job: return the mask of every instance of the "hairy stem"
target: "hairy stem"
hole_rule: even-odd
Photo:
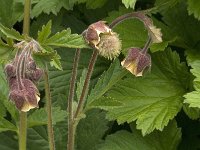
[[[49,83],[48,68],[46,63],[46,69],[44,70],[44,74],[45,88],[46,104],[46,108],[48,120],[47,124],[48,128],[48,134],[49,142],[49,146],[50,150],[55,150],[54,134],[52,120],[52,113],[51,98],[50,87]]]
[[[94,50],[90,60],[87,73],[86,77],[82,91],[78,105],[77,109],[75,113],[74,118],[77,118],[80,113],[82,110],[84,105],[85,99],[85,97],[87,94],[88,89],[91,77],[96,61],[98,54],[98,50]]]
[[[24,112],[20,112],[20,117],[19,132],[19,150],[26,150],[27,133],[27,114]],[[31,0],[25,0],[24,9],[24,14],[23,29],[23,34],[27,35],[27,36],[29,35],[30,19],[30,12],[31,4]]]
[[[26,141],[27,137],[27,113],[25,112],[20,112],[20,122],[19,127],[20,125],[19,132],[19,150],[26,150],[26,143],[27,139]]]
[[[121,16],[115,19],[109,26],[110,28],[114,28],[116,26],[120,23],[126,20],[130,19],[134,19],[134,18],[138,19],[143,22],[146,27],[149,28],[148,26],[152,24],[152,21],[146,16],[145,16],[143,12],[131,12],[133,13],[129,13]]]
[[[68,143],[67,141],[68,145],[67,146],[68,150],[74,150],[74,146],[75,134],[75,130],[73,118],[73,104],[74,96],[75,86],[77,74],[77,70],[80,57],[80,54],[81,50],[79,49],[77,49],[75,54],[74,59],[73,65],[72,74],[70,82],[70,86],[68,98]]]

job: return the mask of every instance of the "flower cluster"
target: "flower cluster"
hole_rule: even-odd
[[[6,74],[9,85],[10,90],[9,97],[10,100],[15,103],[16,107],[21,111],[26,112],[33,108],[34,108],[38,107],[38,103],[40,99],[40,95],[38,90],[35,84],[39,81],[43,74],[43,70],[37,67],[35,62],[32,56],[32,53],[39,50],[39,44],[35,41],[33,40],[28,43],[24,41],[21,42],[15,45],[16,46],[17,52],[14,59],[13,59],[11,63],[7,64],[4,69]]]

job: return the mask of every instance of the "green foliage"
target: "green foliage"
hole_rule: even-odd
[[[189,15],[193,14],[195,18],[197,18],[199,21],[200,17],[200,11],[199,4],[200,6],[200,1],[188,0],[188,11]]]
[[[28,116],[28,126],[30,127],[35,126],[46,125],[47,123],[47,113],[45,108],[42,108],[38,110],[33,112],[33,113]],[[53,113],[52,114],[53,124],[57,124],[55,123],[63,121],[66,119],[67,115],[66,111],[62,110],[58,107],[53,107],[52,110]]]
[[[168,126],[164,128],[164,130],[162,132],[156,131],[153,133],[144,137],[141,134],[137,129],[136,131],[135,125],[131,124],[132,133],[131,133],[127,131],[119,131],[115,133],[110,135],[107,137],[105,142],[99,150],[176,150],[177,147],[181,139],[181,131],[179,127],[178,129],[175,121],[171,121]]]
[[[153,23],[156,27],[161,29],[163,42],[150,45],[150,53],[152,60],[151,70],[145,72],[142,77],[136,77],[121,67],[120,61],[124,59],[130,47],[138,47],[142,48],[148,38],[148,32],[142,22],[136,19],[127,20],[112,29],[119,35],[122,45],[122,53],[119,57],[112,61],[106,60],[100,56],[98,56],[89,86],[83,111],[85,118],[81,119],[77,127],[75,149],[80,150],[173,150],[195,150],[200,149],[199,139],[200,133],[199,127],[200,109],[200,54],[199,50],[200,32],[200,1],[190,0],[185,1],[181,0],[118,0],[114,1],[104,0],[32,0],[31,5],[30,37],[26,37],[22,34],[24,0],[0,0],[0,64],[10,63],[16,51],[14,46],[18,41],[35,39],[39,43],[40,51],[33,54],[34,59],[39,67],[44,68],[47,62],[49,65],[49,75],[53,114],[53,123],[56,149],[61,150],[67,149],[68,124],[67,119],[67,100],[75,49],[81,48],[80,62],[77,70],[76,93],[74,100],[74,106],[76,105],[82,91],[87,71],[89,60],[93,51],[84,40],[81,34],[90,24],[100,20],[106,20],[108,24],[121,15],[135,11],[145,12],[149,17],[153,19]],[[14,150],[18,149],[19,113],[14,104],[9,101],[9,87],[2,64],[0,71],[0,149],[5,150]],[[49,150],[47,130],[47,116],[45,108],[44,87],[44,81],[42,78],[38,84],[41,97],[39,104],[39,109],[31,110],[28,114],[28,121],[27,150]]]
[[[0,31],[8,38],[14,39],[20,41],[22,41],[24,39],[22,35],[20,35],[20,33],[14,29],[10,29],[6,27],[1,24],[0,25]]]
[[[23,5],[19,2],[16,0],[0,0],[0,23],[10,28],[11,27],[18,21],[21,21],[22,20],[23,12]]]
[[[117,84],[106,93],[106,96],[111,97],[124,104],[120,107],[108,110],[107,118],[111,120],[117,119],[119,124],[126,122],[131,122],[137,119],[137,128],[142,130],[143,135],[149,134],[151,132],[155,129],[162,130],[168,124],[169,120],[173,119],[180,110],[182,106],[183,95],[186,91],[187,86],[188,74],[185,64],[181,63],[177,54],[177,53],[168,50],[164,52],[158,52],[153,55],[153,64],[151,73],[141,78],[135,78],[131,75],[117,83]]]

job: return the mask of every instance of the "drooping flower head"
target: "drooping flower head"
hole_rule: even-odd
[[[151,66],[151,58],[149,54],[148,53],[144,53],[140,48],[130,48],[128,53],[126,57],[121,63],[122,66],[128,70],[133,74],[136,76],[141,76],[143,75],[143,71],[146,69],[150,68]]]
[[[39,49],[39,45],[36,41],[32,40],[32,41],[28,43],[24,41],[21,42],[16,44],[15,46],[18,50],[15,57],[12,62],[6,65],[4,69],[6,74],[9,85],[10,90],[9,94],[9,98],[15,105],[20,111],[26,112],[33,108],[37,108],[38,107],[38,103],[40,99],[40,95],[38,90],[35,84],[41,77],[43,73],[42,69],[38,68],[33,58],[32,57],[32,52],[34,51],[38,51]]]
[[[91,24],[83,33],[83,35],[87,43],[92,47],[98,50],[100,55],[106,58],[111,60],[116,58],[120,53],[121,49],[121,42],[119,39],[118,34],[114,32],[106,25],[104,21],[98,21],[98,22]]]

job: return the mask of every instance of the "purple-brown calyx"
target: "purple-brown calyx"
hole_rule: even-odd
[[[141,49],[139,48],[130,48],[127,56],[121,63],[121,65],[129,71],[136,76],[141,76],[143,75],[143,71],[146,69],[150,68],[151,66],[151,56],[147,53]]]

